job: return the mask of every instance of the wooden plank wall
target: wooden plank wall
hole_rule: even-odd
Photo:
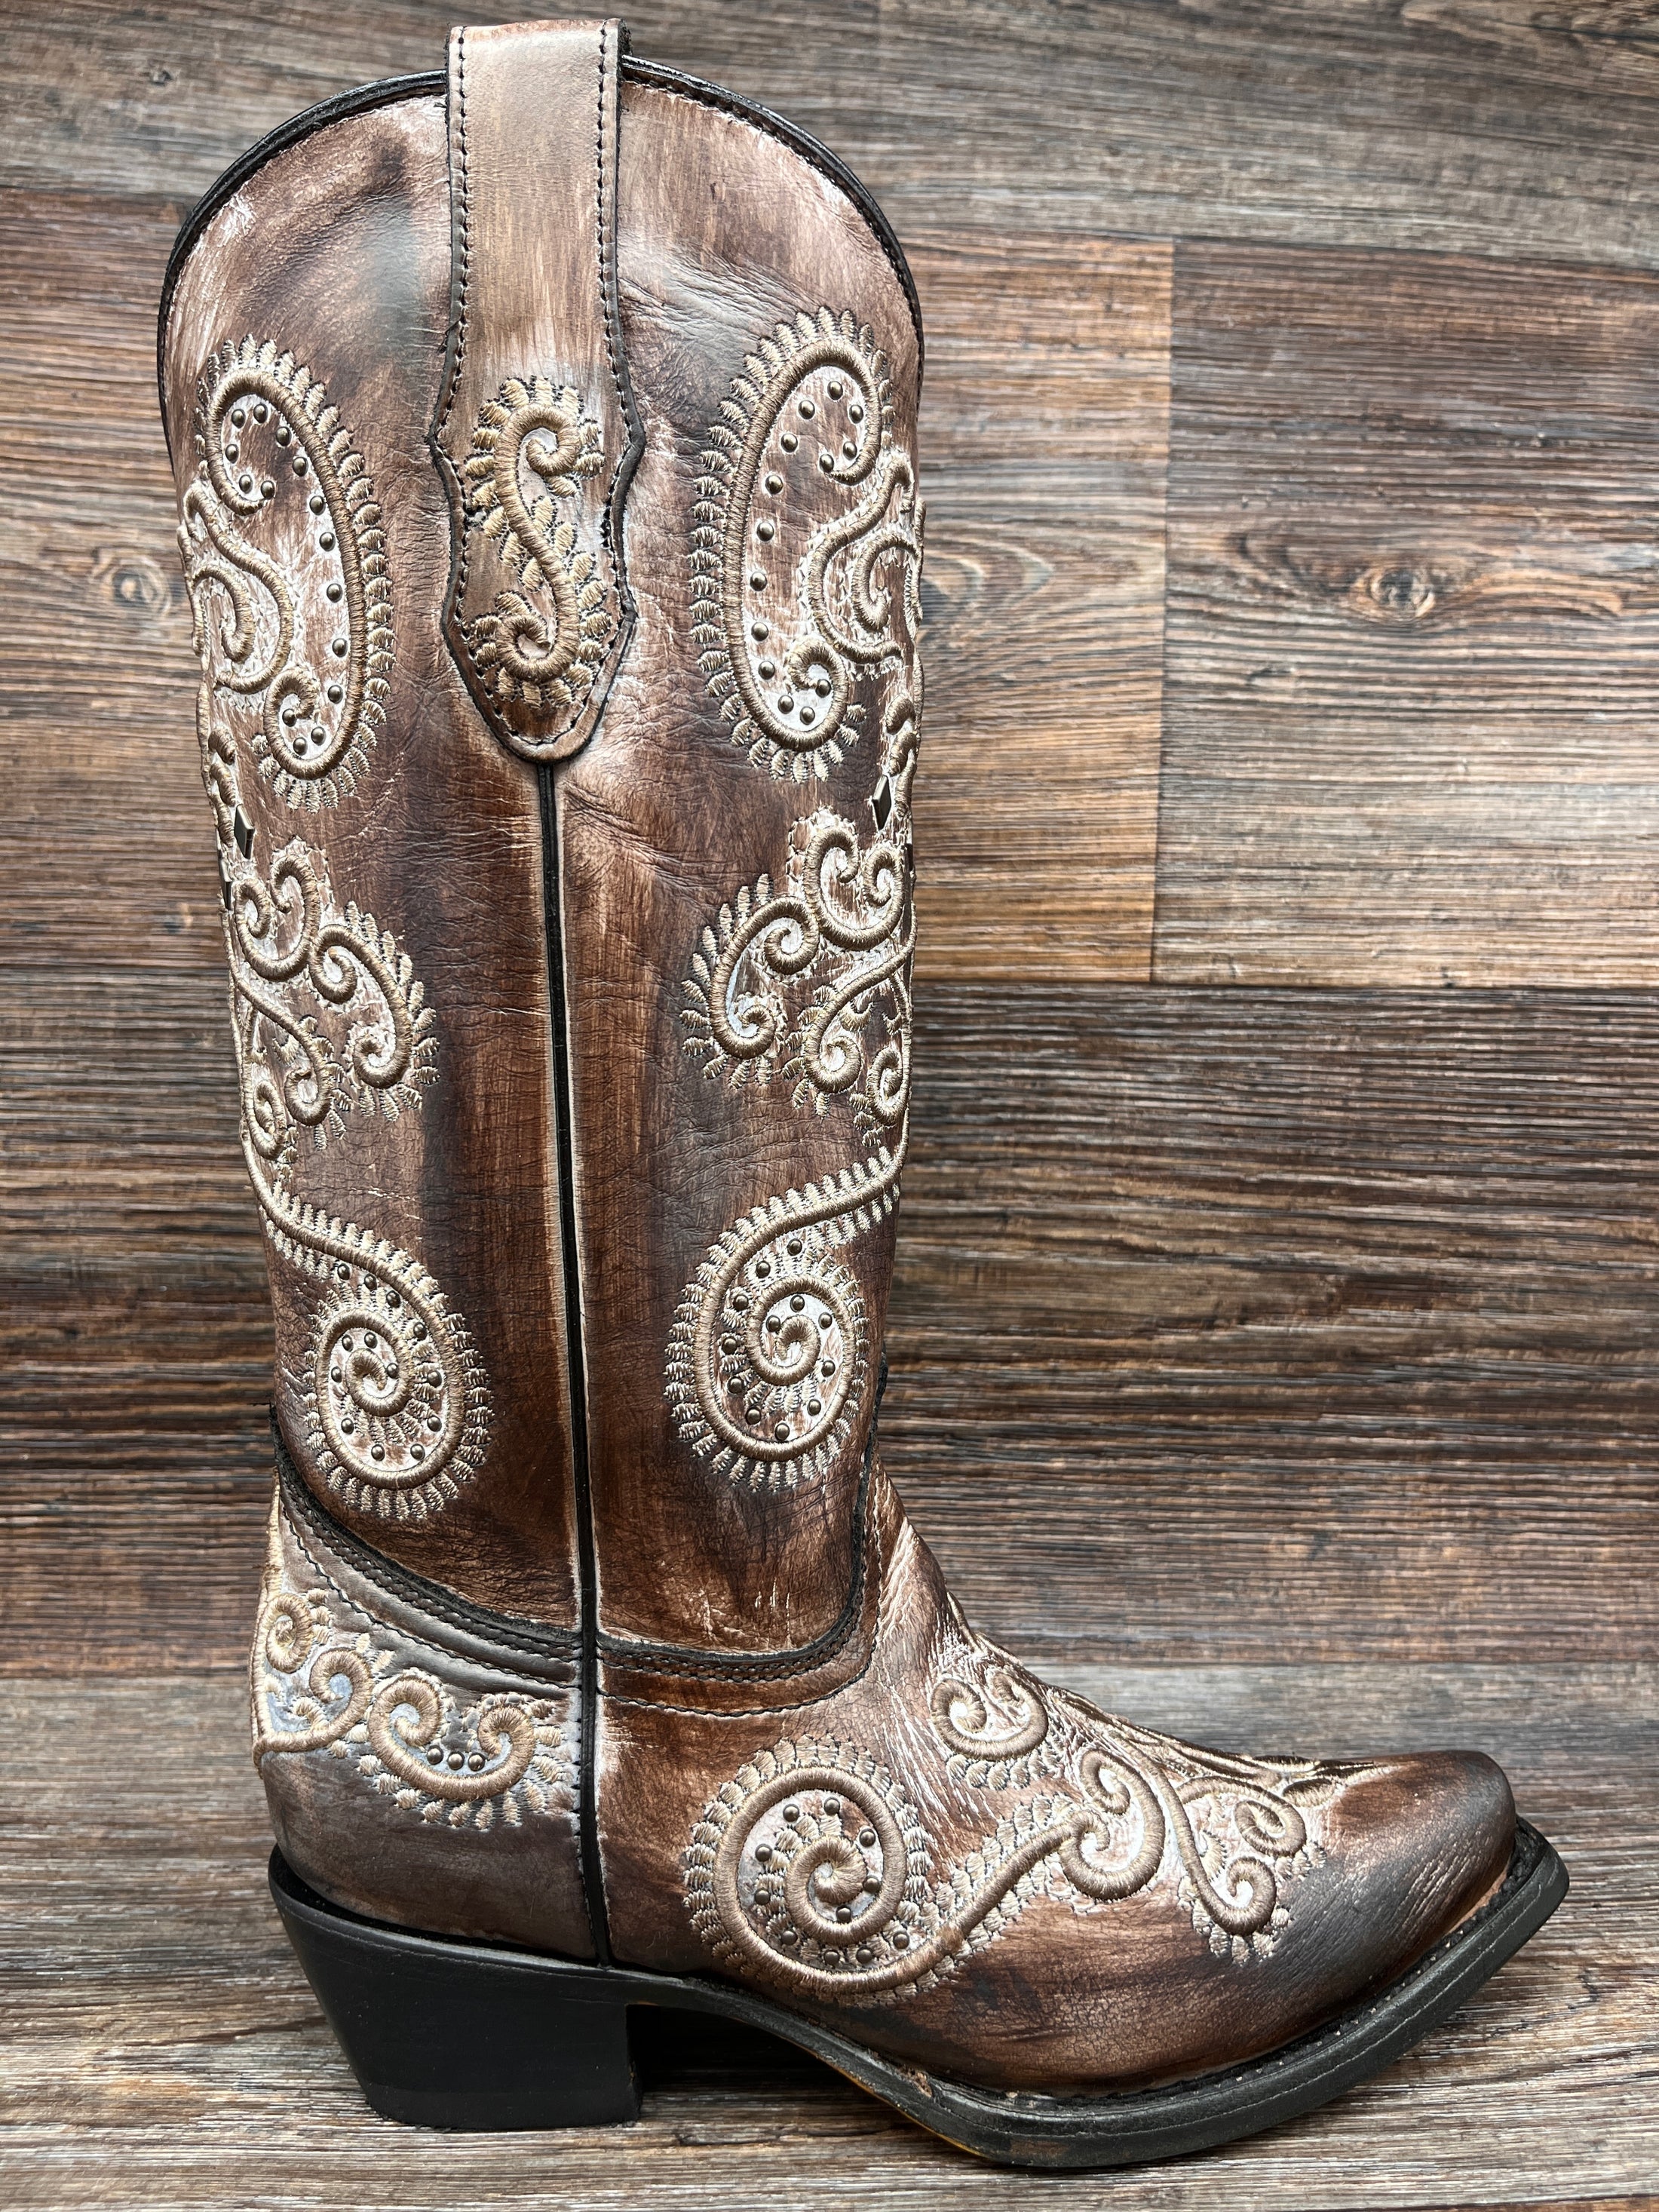
[[[890,1457],[922,1523],[986,1624],[1054,1656],[1422,1660],[1652,1656],[1659,1385],[1659,904],[1651,860],[1659,819],[1659,276],[1652,271],[1659,67],[1644,10],[1531,11],[1449,0],[1397,8],[898,0],[757,8],[649,0],[631,12],[637,49],[754,94],[820,131],[872,183],[912,253],[930,329],[924,452],[931,542],[917,1132],[894,1328]],[[342,86],[439,61],[447,4],[33,0],[8,10],[0,386],[0,1068],[6,1668],[123,1668],[137,1640],[177,1665],[232,1662],[246,1632],[265,1471],[262,1255],[236,1153],[209,837],[194,769],[187,623],[151,389],[152,308],[175,223],[221,166],[265,127]]]
[[[820,133],[876,188],[912,256],[927,314],[927,672],[917,1097],[884,1429],[905,1494],[977,1619],[1132,1717],[1237,1746],[1486,1743],[1572,1866],[1569,1906],[1452,2027],[1358,2096],[1253,2145],[1137,2176],[1049,2178],[1045,2198],[1141,2212],[1656,2202],[1655,1667],[1659,1619],[1659,49],[1646,5],[1307,0],[640,0],[635,47],[765,100]],[[177,222],[228,160],[288,114],[356,82],[439,64],[453,0],[9,0],[0,206],[0,1833],[1,2195],[8,2203],[755,2206],[1000,2204],[1009,2186],[781,2049],[664,2021],[651,2037],[645,2119],[620,2138],[411,2138],[364,2112],[259,1893],[267,1832],[238,1708],[268,1474],[264,1259],[237,1149],[210,839],[196,772],[189,630],[153,393],[153,307]]]

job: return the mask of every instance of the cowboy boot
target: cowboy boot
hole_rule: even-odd
[[[234,167],[185,226],[162,308],[162,383],[201,671],[198,737],[216,827],[247,1166],[270,1249],[277,1482],[252,1679],[255,1758],[273,1813],[276,1904],[372,2104],[396,2118],[460,2127],[562,2126],[633,2113],[628,2008],[659,2003],[756,2022],[816,2053],[930,2129],[1008,2162],[1102,2166],[1200,2148],[1310,2107],[1384,2065],[1446,2015],[1548,1917],[1566,1876],[1485,1757],[1435,1753],[1345,1763],[1209,1753],[1114,1717],[1039,1680],[969,1626],[884,1476],[874,1429],[910,1089],[911,798],[922,696],[916,645],[922,520],[914,459],[921,327],[902,253],[857,181],[801,132],[725,93],[628,58],[617,25],[557,23],[456,33],[444,75],[375,86],[301,116]]]

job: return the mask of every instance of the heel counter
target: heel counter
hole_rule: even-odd
[[[574,1656],[515,1654],[427,1614],[405,1593],[374,1587],[358,1564],[336,1553],[286,1505],[280,1485],[272,1504],[267,1559],[249,1671],[253,1753],[283,1857],[320,1894],[358,1914],[422,1929],[519,1943],[581,1959],[593,1956],[578,1853],[579,1687]]]

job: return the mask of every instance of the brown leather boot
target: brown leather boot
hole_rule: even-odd
[[[626,53],[611,22],[460,32],[442,75],[376,86],[301,116],[234,167],[185,227],[162,310],[162,384],[202,670],[198,732],[218,840],[247,1164],[270,1243],[279,1477],[252,1680],[255,1752],[277,1830],[276,1901],[372,2103],[393,2116],[453,2126],[554,2126],[631,2114],[628,2007],[662,2003],[756,2021],[809,2049],[939,2133],[1012,2163],[1103,2165],[1200,2148],[1308,2108],[1383,2065],[1449,2013],[1548,1916],[1566,1876],[1483,1756],[1438,1753],[1344,1764],[1210,1753],[1112,1717],[1040,1681],[969,1628],[884,1476],[874,1436],[910,1080],[911,804],[922,684],[915,650],[922,519],[913,456],[922,336],[904,258],[870,198],[829,154],[775,117]]]

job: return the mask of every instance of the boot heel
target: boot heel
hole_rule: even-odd
[[[630,2053],[627,2009],[605,1968],[417,1934],[358,1918],[316,1895],[274,1851],[269,1874],[274,1901],[320,2006],[373,2109],[394,2120],[428,2127],[478,2131],[555,2129],[617,2124],[636,2118],[641,2103]]]

